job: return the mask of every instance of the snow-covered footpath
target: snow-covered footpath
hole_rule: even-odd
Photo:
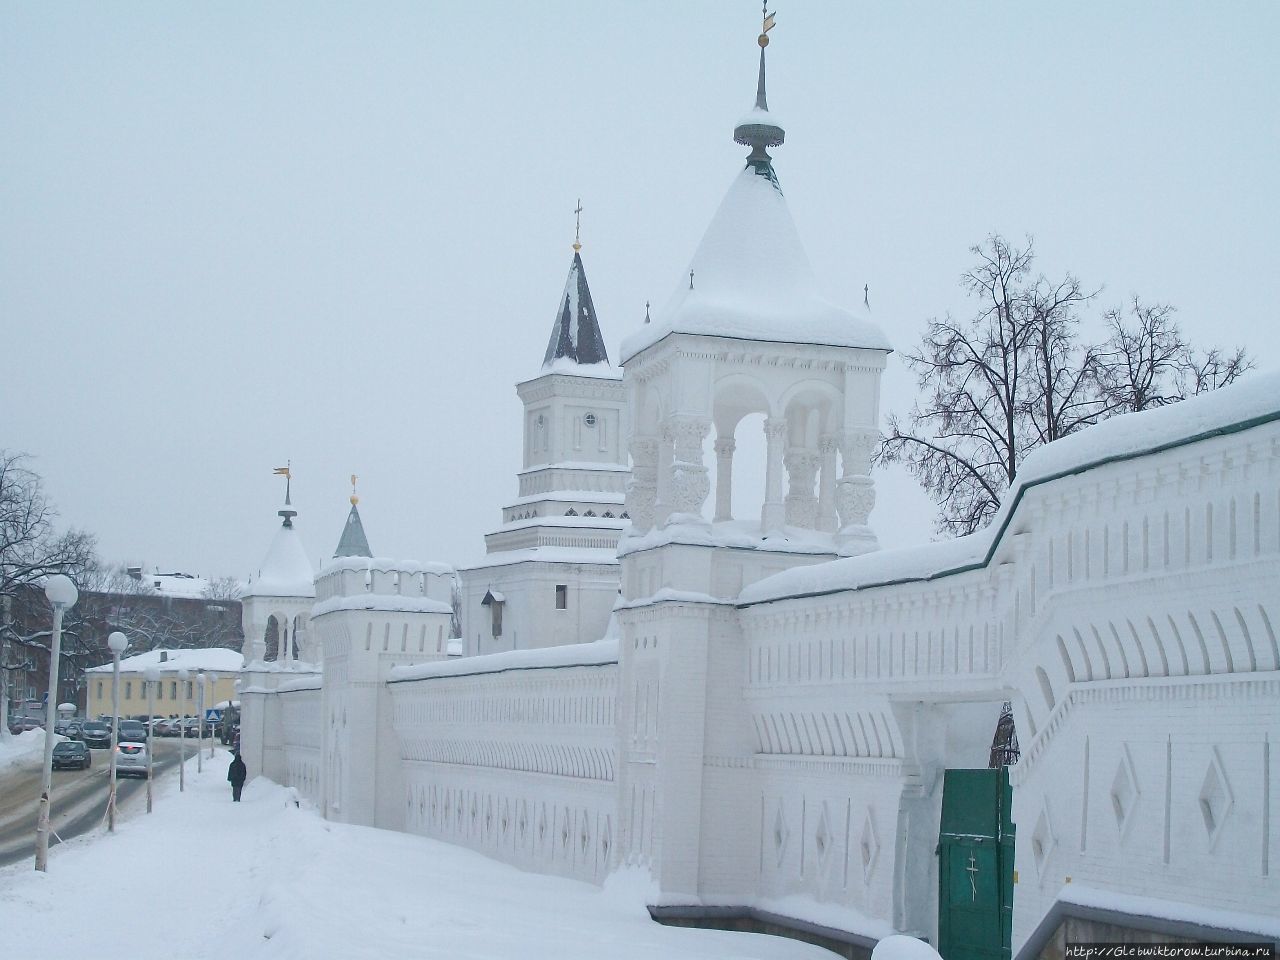
[[[325,822],[287,789],[260,778],[246,786],[243,803],[233,805],[225,775],[229,756],[221,749],[199,776],[189,760],[186,792],[179,793],[176,772],[158,783],[154,813],[147,815],[141,801],[125,811],[113,836],[101,831],[53,848],[45,875],[23,863],[0,869],[0,926],[7,955],[93,957],[102,960],[170,960],[272,958],[295,960],[385,960],[389,958],[643,958],[829,958],[833,955],[814,946],[771,936],[662,927],[650,920],[644,908],[645,886],[633,876],[616,876],[603,890],[579,882],[528,874],[460,848],[404,834]]]

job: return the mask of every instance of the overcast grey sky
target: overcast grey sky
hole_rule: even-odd
[[[665,303],[745,154],[730,132],[754,98],[759,7],[755,1],[691,3],[4,3],[0,9],[0,313],[5,349],[0,447],[29,452],[65,522],[96,532],[103,557],[215,576],[249,574],[268,548],[282,492],[270,470],[292,458],[300,532],[315,561],[333,552],[347,508],[347,475],[361,475],[361,509],[374,553],[416,559],[475,560],[514,490],[520,454],[520,407],[512,384],[536,375],[571,256],[574,202],[583,198],[583,258],[610,352],[643,319],[645,299]],[[926,317],[967,309],[957,285],[972,246],[991,232],[1034,237],[1043,271],[1074,271],[1116,305],[1134,293],[1176,304],[1186,332],[1200,343],[1248,344],[1266,370],[1280,363],[1277,171],[1280,167],[1280,3],[874,3],[805,1],[781,4],[769,54],[770,103],[788,130],[774,163],[818,278],[833,301],[852,307],[869,283],[874,314],[899,349],[916,341]],[[928,504],[894,474],[882,479],[874,523],[887,547],[929,538]],[[891,357],[884,406],[909,407],[912,382]]]

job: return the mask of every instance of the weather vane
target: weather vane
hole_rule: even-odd
[[[285,467],[278,467],[273,469],[273,475],[281,475],[286,477],[286,493],[285,506],[290,505],[291,469],[291,460],[288,460]]]
[[[579,197],[575,210],[575,241],[572,248],[577,252],[581,250],[580,235],[580,215],[583,210]]]
[[[769,43],[768,33],[775,25],[775,15],[767,12],[767,2],[762,5],[762,12],[763,18],[762,27],[762,31],[758,38],[758,43],[761,48],[766,47]]]
[[[350,480],[352,487],[352,491],[350,497],[350,501],[353,507],[358,503],[359,498],[356,492],[356,486],[358,478],[355,474],[350,475]]]

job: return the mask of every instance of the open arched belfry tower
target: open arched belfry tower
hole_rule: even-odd
[[[744,776],[753,750],[751,717],[741,696],[745,653],[735,602],[743,587],[781,570],[877,549],[868,519],[875,502],[870,460],[877,440],[880,379],[891,346],[867,316],[839,308],[820,296],[767,149],[781,145],[785,132],[766,107],[765,55],[771,18],[765,16],[755,107],[734,129],[734,140],[752,148],[666,307],[622,346],[632,472],[625,504],[633,525],[618,547],[622,566],[620,669],[619,853],[624,861],[646,865],[668,902],[729,890],[703,873],[707,863],[719,864],[725,877],[750,874],[750,859],[729,863],[709,824],[751,814],[735,800],[752,789]],[[734,509],[732,475],[738,468],[763,477],[763,504],[757,517]],[[740,431],[764,416],[765,467],[735,463]],[[715,461],[715,494],[704,452],[709,438]]]
[[[890,347],[882,332],[865,315],[834,306],[820,295],[767,150],[783,143],[784,132],[766,105],[763,42],[756,105],[733,131],[736,142],[752,147],[744,170],[737,176],[668,305],[653,321],[623,343],[622,360],[631,417],[630,446],[633,468],[627,506],[637,534],[695,526],[715,540],[722,524],[736,521],[721,539],[742,542],[744,536],[766,549],[802,542],[817,551],[824,543],[812,533],[834,534],[829,547],[843,556],[868,552],[878,545],[868,523],[875,496],[869,463],[877,441],[880,376]],[[740,423],[750,414],[763,414],[767,455],[763,506],[759,518],[735,515],[731,482]],[[704,440],[713,435],[717,483],[712,497],[709,466],[704,460]]]

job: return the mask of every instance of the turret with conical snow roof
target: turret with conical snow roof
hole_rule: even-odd
[[[524,408],[524,453],[517,499],[503,509],[503,526],[486,535],[486,557],[477,565],[460,569],[464,647],[471,654],[600,639],[619,586],[616,546],[627,519],[623,503],[627,470],[622,432],[625,427],[625,399],[620,370],[610,365],[580,251],[581,241],[575,239],[573,256],[539,375],[516,386]]]
[[[772,545],[821,548],[812,534],[839,533],[832,547],[847,555],[876,548],[867,518],[875,501],[869,462],[877,440],[879,377],[891,348],[883,333],[865,314],[838,307],[821,294],[766,149],[783,143],[786,132],[767,107],[765,49],[774,18],[764,15],[755,105],[733,131],[736,141],[752,148],[744,169],[736,176],[671,298],[653,320],[624,341],[621,352],[632,419],[630,442],[633,472],[627,504],[637,533],[670,526],[710,529],[704,510],[712,482],[703,454],[704,441],[715,428],[716,482],[713,522],[737,521],[733,537],[755,537]],[[733,511],[731,478],[737,426],[751,414],[763,414],[767,450],[764,499],[758,525]]]
[[[315,595],[313,569],[301,542],[293,521],[297,514],[290,503],[290,488],[287,484],[284,507],[276,513],[282,521],[260,566],[246,581],[242,595],[242,622],[245,638],[244,655],[247,664],[271,658],[281,665],[289,665],[301,655],[306,660],[306,628]],[[291,468],[280,468],[276,471],[285,477],[291,485]]]

